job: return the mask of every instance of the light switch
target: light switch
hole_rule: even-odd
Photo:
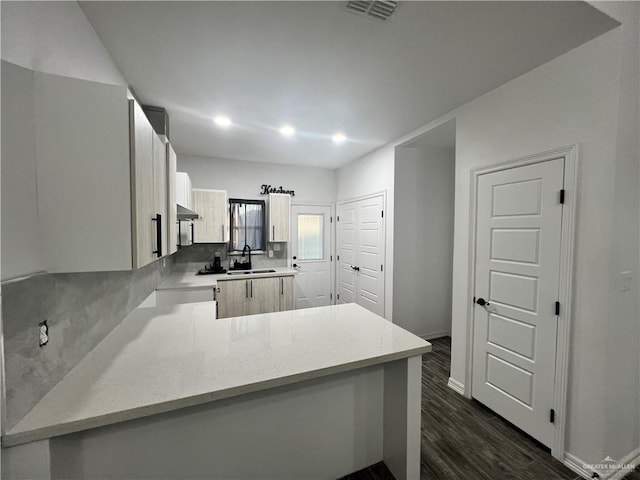
[[[621,272],[621,286],[620,291],[623,292],[630,291],[631,289],[631,285],[632,275],[630,271],[625,271]]]

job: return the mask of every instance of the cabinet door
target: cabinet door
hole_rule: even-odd
[[[216,296],[218,304],[218,318],[223,318],[247,315],[249,313],[250,293],[250,280],[234,280],[230,281],[219,281],[217,287],[219,290]]]
[[[191,182],[190,178],[187,173],[183,172],[176,172],[176,203],[181,205],[186,208],[193,210],[192,193],[192,189]]]
[[[228,242],[228,210],[227,195],[226,191],[216,190],[193,189],[194,210],[200,215],[200,218],[194,221],[194,243],[223,243]]]
[[[139,268],[150,263],[156,258],[155,254],[157,237],[156,223],[155,219],[156,209],[154,186],[154,171],[153,144],[154,132],[141,107],[136,101],[130,100],[131,168],[132,195],[134,198],[132,211],[133,225],[134,267]]]
[[[156,258],[159,258],[167,254],[168,248],[167,244],[168,232],[167,197],[167,172],[166,145],[155,132],[152,133],[153,149],[153,170],[154,196],[155,216],[159,218],[160,230],[159,234],[156,238],[155,250],[157,251]]]
[[[291,203],[291,196],[288,194],[269,194],[269,242],[288,242],[289,240],[290,207]]]
[[[177,158],[174,150],[170,143],[166,143],[166,157],[167,173],[166,177],[167,207],[167,254],[172,254],[176,252],[178,240],[177,235],[177,218],[176,195],[176,166]]]
[[[24,125],[23,120],[33,114],[31,130],[23,129],[9,140],[4,129],[2,138],[3,169],[7,161],[21,164],[7,169],[7,173],[31,167],[37,193],[31,200],[37,203],[37,216],[32,217],[39,231],[41,263],[37,266],[49,273],[129,270],[132,266],[129,106],[126,96],[126,88],[38,72],[33,75],[34,83],[25,82],[18,86],[12,78],[7,78],[3,64],[2,73],[3,98],[9,87],[19,88],[27,95],[33,95],[33,104],[18,105],[14,111],[7,108],[12,104],[3,105],[3,125]],[[7,155],[6,147],[10,147],[22,138],[34,142],[23,163],[18,157]],[[20,201],[20,196],[10,198],[5,202],[5,189],[3,185],[3,210],[13,202]],[[3,235],[12,225],[4,222],[13,216],[3,216]],[[17,232],[32,218],[28,216],[13,229]],[[25,205],[20,205],[12,214],[24,212]],[[6,176],[3,170],[3,182],[14,177]],[[6,65],[8,69],[14,70],[20,67]]]
[[[280,285],[279,278],[275,277],[270,277],[266,278],[250,279],[249,291],[250,301],[249,314],[269,313],[279,311],[280,307],[279,289]]]
[[[294,297],[293,293],[294,287],[294,280],[293,276],[286,276],[284,277],[279,277],[279,310],[281,311],[294,310]]]

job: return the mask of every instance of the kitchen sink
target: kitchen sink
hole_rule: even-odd
[[[241,275],[252,274],[271,273],[275,273],[275,269],[262,269],[260,270],[251,270],[235,271],[231,271],[227,272],[227,275]]]

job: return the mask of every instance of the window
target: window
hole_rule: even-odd
[[[265,230],[265,202],[261,200],[230,199],[230,233],[229,252],[235,252],[242,251],[245,245],[249,245],[252,250],[264,250],[266,245]]]
[[[319,260],[324,258],[323,245],[323,236],[324,216],[316,214],[298,214],[298,242],[297,246],[298,250],[298,259],[303,260]]]

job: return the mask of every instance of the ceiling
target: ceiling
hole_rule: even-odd
[[[346,10],[346,2],[301,1],[163,2],[141,1],[109,2],[91,1],[80,4],[120,70],[143,103],[166,108],[170,117],[170,137],[178,156],[191,155],[332,168],[339,167],[407,133],[616,26],[616,22],[583,2],[401,2],[390,20],[381,21]],[[218,129],[211,119],[218,113],[232,118],[232,128]],[[293,124],[297,131],[295,138],[283,138],[278,131],[283,122]],[[338,146],[330,138],[337,130],[345,133],[348,141]]]

